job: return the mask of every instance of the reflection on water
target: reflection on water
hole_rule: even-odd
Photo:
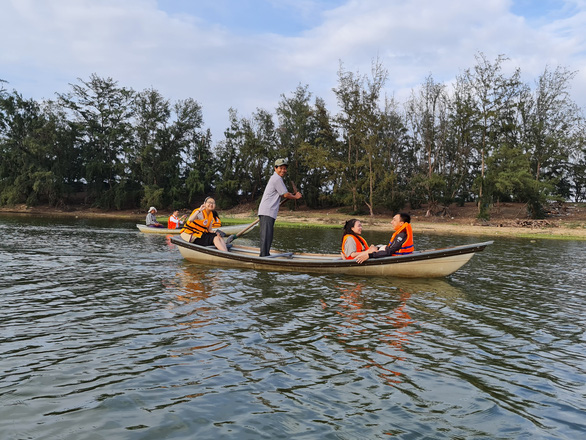
[[[138,233],[134,225],[109,222],[0,217],[0,298],[2,305],[0,344],[0,438],[96,439],[231,438],[422,438],[577,439],[585,432],[584,407],[586,300],[585,242],[500,240],[448,279],[431,280],[370,278],[214,268],[186,263],[168,237]],[[336,253],[341,232],[277,230],[276,247]],[[451,237],[418,236],[418,247],[438,247],[450,244]],[[254,245],[258,237],[254,231],[241,242]],[[373,235],[368,242],[384,242],[384,234]],[[457,244],[479,241],[473,237],[460,237]]]
[[[335,287],[340,289],[342,302],[337,312],[343,319],[336,329],[338,343],[346,347],[347,352],[353,354],[358,364],[358,368],[373,368],[387,386],[399,382],[401,373],[392,369],[394,363],[405,360],[403,345],[408,344],[409,338],[419,332],[409,327],[414,322],[407,310],[407,300],[412,296],[408,291],[398,288],[398,297],[389,312],[377,313],[371,309],[368,299],[362,292],[365,283],[345,283]]]

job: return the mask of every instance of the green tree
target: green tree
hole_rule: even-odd
[[[230,125],[224,132],[224,140],[218,143],[216,148],[216,152],[218,175],[216,190],[217,203],[222,206],[227,207],[231,207],[237,205],[243,192],[242,187],[246,177],[247,169],[246,158],[242,156],[241,151],[245,141],[245,136],[238,113],[235,109],[230,108],[228,113]]]
[[[379,154],[381,146],[380,137],[382,130],[383,117],[379,105],[382,89],[388,77],[388,73],[382,66],[377,59],[372,65],[371,78],[344,71],[342,65],[338,73],[338,88],[334,89],[341,111],[335,119],[343,131],[347,152],[345,166],[342,167],[341,192],[342,200],[352,205],[354,211],[358,211],[358,206],[364,203],[368,206],[371,216],[374,212],[374,187],[379,174],[374,158]]]
[[[492,154],[495,148],[503,141],[502,134],[503,123],[509,122],[506,113],[512,111],[520,91],[520,72],[518,68],[509,78],[502,73],[502,64],[507,58],[500,54],[492,64],[481,52],[475,56],[477,63],[473,68],[465,71],[465,77],[474,92],[474,106],[478,109],[479,137],[479,143],[476,147],[480,169],[477,181],[479,217],[486,219],[489,215],[490,205],[492,201],[489,195],[485,193],[485,185],[486,161]]]
[[[212,150],[211,141],[211,133],[209,129],[204,133],[199,134],[193,133],[192,138],[188,145],[187,156],[185,167],[186,179],[185,183],[189,204],[193,206],[197,198],[203,198],[214,191],[216,182],[217,166]],[[176,201],[177,207],[180,207],[179,197],[173,197]]]
[[[123,189],[122,184],[125,180],[128,169],[124,161],[132,139],[132,118],[134,110],[132,104],[134,93],[131,89],[119,87],[112,78],[101,78],[93,73],[88,81],[79,80],[80,84],[72,84],[72,91],[58,96],[62,106],[72,112],[72,131],[78,134],[78,141],[83,159],[84,177],[87,183],[87,200],[102,208],[122,208],[116,203]]]
[[[427,216],[431,215],[436,213],[439,200],[447,205],[451,202],[445,193],[446,187],[443,173],[446,166],[445,160],[447,139],[448,118],[447,114],[448,106],[448,101],[444,85],[436,83],[430,74],[421,88],[418,95],[413,94],[407,105],[407,113],[411,128],[414,146],[417,152],[421,152],[418,161],[420,165],[418,172],[422,174],[418,181],[418,187],[425,193],[428,204]]]
[[[577,74],[559,66],[553,71],[546,67],[542,75],[538,79],[536,89],[533,94],[529,91],[524,94],[521,116],[523,129],[523,140],[531,159],[531,167],[535,180],[549,184],[552,188],[556,187],[557,196],[565,198],[569,197],[569,188],[568,181],[571,164],[571,160],[579,150],[583,136],[582,125],[583,117],[579,108],[572,100],[570,94],[570,82]]]
[[[279,123],[277,131],[279,142],[278,155],[289,159],[288,178],[297,185],[299,190],[304,194],[305,202],[309,206],[316,206],[319,199],[319,191],[322,185],[314,179],[316,174],[310,171],[317,165],[306,156],[312,152],[318,152],[313,147],[317,139],[318,122],[315,117],[314,112],[310,104],[311,94],[308,90],[308,86],[299,85],[290,99],[283,94],[276,111]],[[308,183],[309,175],[314,175],[310,186]]]
[[[54,205],[63,203],[63,178],[53,166],[59,160],[53,147],[55,139],[55,129],[42,111],[39,104],[33,100],[23,98],[17,91],[10,94],[2,89],[0,96],[0,204],[8,204],[25,203],[29,205],[36,205],[40,203],[47,203]]]
[[[330,115],[322,98],[316,98],[312,114],[308,123],[310,127],[307,142],[302,142],[298,152],[301,172],[299,179],[302,184],[301,188],[304,202],[310,207],[326,206],[332,204],[332,193],[339,175],[337,165],[341,163],[339,155],[342,147]]]

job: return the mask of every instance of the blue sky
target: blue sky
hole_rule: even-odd
[[[55,94],[69,91],[78,78],[87,80],[92,73],[114,79],[122,86],[140,90],[153,87],[171,100],[193,98],[202,104],[205,126],[211,128],[215,141],[221,140],[228,123],[228,108],[235,108],[241,117],[249,117],[258,107],[273,113],[283,93],[289,97],[298,85],[308,85],[313,97],[324,98],[332,115],[338,112],[332,89],[337,86],[337,73],[341,61],[347,71],[368,75],[372,61],[377,58],[390,73],[384,92],[402,102],[431,74],[435,80],[448,83],[465,69],[473,67],[476,55],[481,51],[492,61],[501,53],[511,58],[503,67],[510,70],[520,67],[524,80],[532,84],[546,67],[563,66],[578,73],[572,84],[572,99],[586,110],[586,0],[226,0],[0,0],[2,14],[0,62],[0,78],[9,82],[4,87],[18,91],[26,98],[51,99]]]

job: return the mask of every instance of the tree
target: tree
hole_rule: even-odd
[[[288,177],[291,181],[299,183],[299,190],[305,194],[306,186],[306,178],[309,173],[308,163],[304,160],[303,148],[311,142],[315,136],[315,130],[316,126],[312,109],[310,104],[311,94],[308,90],[308,86],[303,86],[299,85],[290,99],[281,94],[281,100],[276,110],[279,124],[277,131],[278,141],[279,139],[278,155],[289,159]]]
[[[371,79],[344,71],[341,65],[338,75],[338,88],[334,89],[342,112],[335,119],[343,131],[347,149],[346,163],[341,183],[343,196],[351,205],[356,212],[360,203],[364,203],[368,206],[371,217],[374,213],[374,182],[378,179],[374,159],[379,153],[381,145],[379,137],[381,133],[383,119],[379,104],[382,89],[388,77],[388,73],[382,66],[378,60],[372,63]],[[369,194],[365,198],[364,193]]]
[[[132,104],[134,93],[131,89],[118,87],[117,82],[110,78],[101,78],[93,73],[88,81],[79,80],[81,84],[72,84],[72,91],[58,96],[61,105],[73,113],[72,131],[78,133],[78,140],[82,154],[84,170],[84,177],[87,183],[88,201],[104,208],[111,208],[116,206],[117,193],[126,176],[127,169],[124,158],[130,147],[132,136],[131,118],[134,112]]]
[[[535,93],[525,93],[522,111],[524,141],[531,158],[531,167],[535,180],[544,182],[556,187],[557,196],[565,198],[569,197],[569,185],[568,181],[571,164],[571,159],[579,150],[583,136],[581,127],[583,118],[579,109],[572,100],[569,93],[570,83],[577,73],[558,66],[553,72],[547,66],[545,71],[538,79]]]
[[[25,99],[17,92],[10,94],[2,90],[0,94],[0,169],[0,204],[6,204],[25,203],[30,206],[45,202],[53,205],[62,204],[63,185],[62,176],[52,167],[59,160],[55,155],[54,145],[55,141],[55,129],[42,111],[40,105],[33,100]]]
[[[480,174],[477,179],[479,217],[484,218],[489,216],[490,197],[485,194],[485,185],[486,161],[496,147],[502,140],[502,126],[508,122],[506,113],[512,110],[515,99],[520,92],[520,72],[518,68],[510,77],[505,77],[502,73],[502,64],[507,58],[500,54],[493,63],[486,59],[485,54],[480,53],[475,56],[477,63],[472,70],[466,70],[465,77],[474,92],[475,106],[479,112],[480,143],[476,148],[479,157],[480,169]]]
[[[310,207],[316,207],[331,204],[331,195],[339,175],[336,167],[340,162],[335,160],[342,147],[328,111],[322,98],[316,98],[311,118],[308,122],[310,127],[307,142],[301,143],[298,153],[300,165],[299,169],[304,170],[304,175],[300,172],[300,179],[302,183],[303,201]]]
[[[432,77],[428,76],[417,97],[414,93],[407,104],[407,113],[412,129],[414,145],[417,151],[424,151],[424,157],[420,158],[422,176],[418,179],[422,190],[426,193],[428,205],[427,217],[435,212],[438,200],[442,199],[445,204],[449,204],[450,200],[445,200],[445,183],[442,172],[445,165],[445,148],[447,141],[447,127],[448,123],[447,110],[448,104],[444,86],[435,82]]]

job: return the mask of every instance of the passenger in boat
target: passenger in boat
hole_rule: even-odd
[[[413,233],[410,223],[410,215],[405,213],[395,214],[391,222],[392,227],[395,231],[390,240],[388,245],[383,248],[385,249],[379,250],[376,246],[372,246],[367,250],[356,255],[355,259],[359,264],[370,258],[379,258],[409,254],[414,251]]]
[[[157,221],[156,217],[157,209],[154,207],[150,207],[148,213],[146,217],[146,226],[150,227],[154,227],[163,228],[164,226]]]
[[[342,249],[341,254],[344,259],[354,259],[358,253],[369,250],[369,247],[366,241],[361,235],[363,227],[360,221],[356,219],[347,220],[343,228]]]
[[[181,237],[186,241],[203,246],[209,246],[214,245],[218,250],[227,251],[226,245],[220,233],[218,232],[211,232],[213,228],[221,226],[221,222],[218,216],[214,215],[216,202],[212,197],[207,197],[202,205],[193,211],[189,217],[181,230]]]
[[[168,220],[168,224],[167,228],[170,229],[174,229],[181,228],[187,216],[183,215],[180,219],[178,216],[180,211],[176,210],[175,210],[169,218]]]
[[[300,191],[293,194],[288,191],[283,180],[284,176],[287,174],[288,166],[288,160],[282,158],[276,160],[274,164],[274,172],[269,181],[264,191],[258,211],[260,240],[260,257],[269,256],[273,238],[274,224],[278,214],[281,198],[296,200],[302,197]]]

